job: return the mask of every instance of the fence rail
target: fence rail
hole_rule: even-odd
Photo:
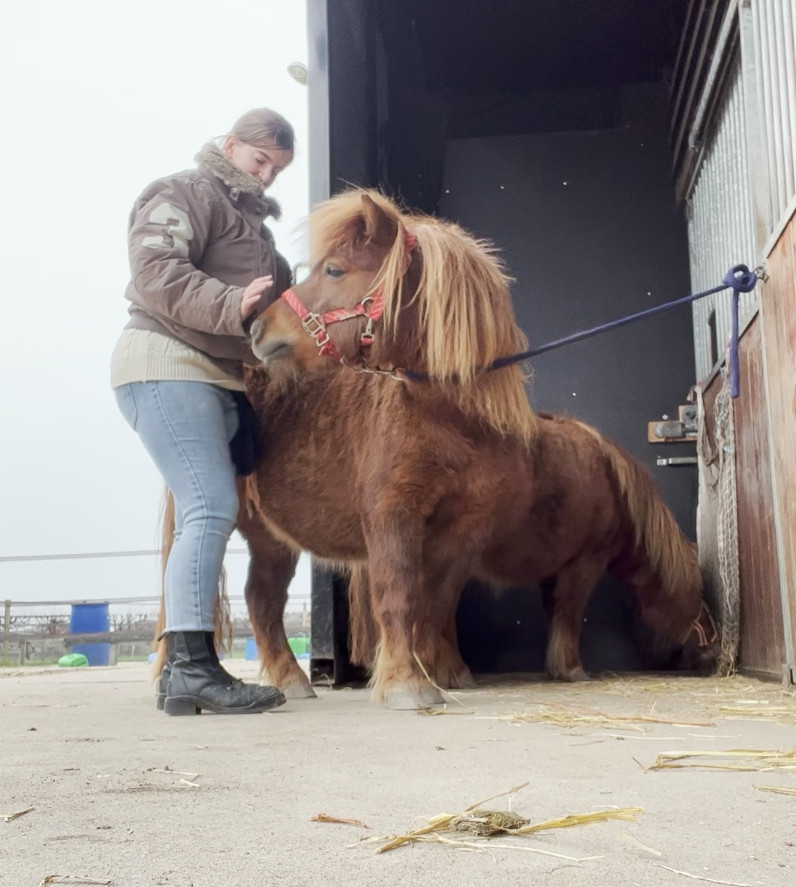
[[[110,605],[141,604],[159,605],[159,597],[149,597],[113,599],[42,601],[4,601],[2,623],[0,634],[2,659],[7,661],[14,657],[21,665],[30,658],[31,650],[49,647],[50,651],[62,649],[66,652],[74,646],[93,644],[111,644],[112,659],[115,663],[120,645],[150,643],[154,641],[155,625],[154,620],[141,620],[139,624],[110,631],[74,633],[59,621],[65,618],[65,613],[53,617],[54,624],[34,625],[23,632],[17,627],[12,630],[12,614],[14,609],[50,607],[67,608],[87,604],[106,604]],[[293,598],[292,604],[303,604],[303,609],[288,611],[285,615],[285,627],[289,634],[301,636],[309,633],[309,622],[308,601]],[[241,618],[234,621],[232,627],[232,639],[237,640],[252,638],[253,633],[247,619]],[[244,597],[230,597],[230,604],[243,604]],[[26,614],[18,618],[24,620],[37,619]]]

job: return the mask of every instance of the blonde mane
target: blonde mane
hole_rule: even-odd
[[[388,336],[396,333],[399,311],[409,303],[416,307],[418,322],[416,335],[431,381],[427,383],[442,387],[463,413],[476,416],[502,435],[514,435],[529,443],[535,429],[535,416],[527,401],[521,367],[518,363],[492,372],[483,370],[495,359],[527,350],[527,339],[515,321],[509,289],[509,280],[493,244],[475,238],[457,225],[428,216],[402,213],[396,205],[377,191],[354,189],[333,197],[316,208],[309,218],[312,264],[352,241],[353,229],[363,217],[362,194],[366,194],[394,223],[398,234],[375,277],[370,292],[381,290],[384,301],[383,332]],[[404,295],[407,262],[406,233],[414,236],[423,261],[419,286],[408,301]]]

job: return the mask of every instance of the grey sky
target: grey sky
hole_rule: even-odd
[[[109,384],[109,356],[127,316],[123,293],[127,281],[126,228],[129,210],[138,193],[153,179],[193,165],[192,158],[204,142],[227,131],[238,115],[252,107],[268,105],[283,113],[297,128],[296,160],[270,191],[284,206],[284,220],[273,228],[280,249],[293,264],[303,258],[300,240],[291,232],[307,211],[307,158],[306,89],[287,76],[287,63],[307,57],[303,0],[136,0],[135,4],[100,0],[39,0],[3,6],[0,40],[3,83],[12,85],[4,97],[3,297],[0,318],[0,417],[0,557],[153,549],[162,483],[137,439],[118,413]],[[149,557],[102,560],[0,562],[0,599],[31,600],[143,596],[156,591],[156,563]],[[242,593],[246,557],[231,554],[227,560],[233,594]],[[304,563],[300,581],[306,587],[308,570]],[[236,536],[231,547],[243,546]]]

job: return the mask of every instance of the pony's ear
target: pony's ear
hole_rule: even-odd
[[[364,241],[387,247],[393,244],[397,236],[397,221],[389,215],[387,211],[381,207],[367,194],[362,194],[361,198],[364,224]]]

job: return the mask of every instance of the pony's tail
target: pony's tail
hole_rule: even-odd
[[[157,680],[161,673],[166,661],[166,643],[163,633],[165,629],[166,616],[165,609],[165,570],[173,544],[175,525],[175,512],[174,499],[168,487],[165,487],[161,502],[159,519],[161,543],[160,596],[160,606],[155,628],[154,649],[156,657],[153,663],[152,674],[153,680]]]
[[[363,563],[351,564],[348,588],[349,610],[349,629],[350,657],[353,664],[372,668],[376,658],[377,634],[371,607],[367,565]]]
[[[171,492],[166,486],[161,502],[159,522],[161,542],[160,599],[160,606],[155,628],[154,649],[156,656],[153,662],[152,673],[153,680],[157,680],[163,669],[167,657],[164,633],[166,621],[165,602],[165,571],[174,542],[175,520],[175,503]],[[219,581],[219,592],[216,599],[214,615],[215,641],[217,649],[231,649],[233,634],[233,627],[227,590],[227,575],[223,566]]]
[[[632,540],[611,569],[633,589],[641,616],[654,625],[658,641],[664,646],[675,645],[682,640],[682,630],[696,618],[703,601],[703,584],[696,545],[687,539],[663,500],[652,477],[631,457],[584,423],[578,423],[599,442],[601,449],[611,468],[619,497],[624,506],[627,523],[632,530]]]

